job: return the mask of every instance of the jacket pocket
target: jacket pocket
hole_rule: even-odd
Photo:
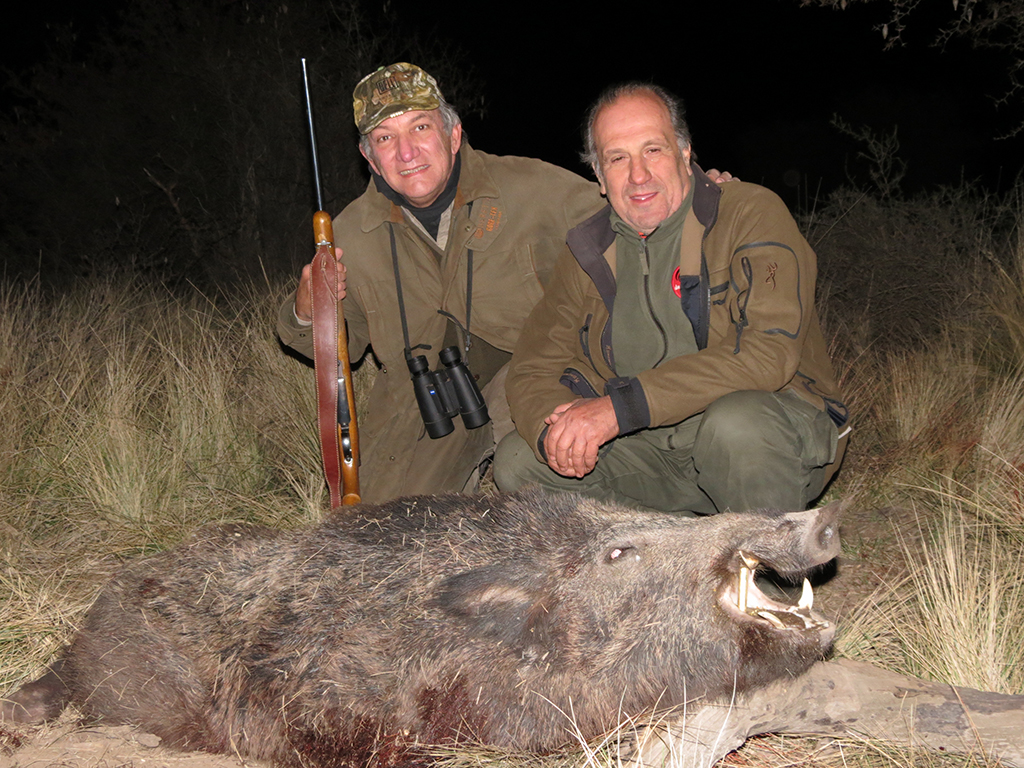
[[[593,314],[589,313],[586,318],[584,325],[578,331],[580,345],[585,358],[593,365],[593,361],[590,352],[590,348],[589,337],[591,325],[593,318]]]
[[[598,398],[600,395],[590,382],[576,369],[567,367],[560,378],[560,383],[570,389],[575,395],[585,398]]]
[[[405,349],[401,320],[394,281],[392,279],[362,284],[356,289],[365,314],[370,344],[377,359],[393,372],[406,372]],[[425,354],[431,367],[436,365],[441,341],[444,335],[446,320],[437,311],[437,303],[430,297],[423,295],[411,281],[404,281],[403,286],[405,297],[405,313],[412,345],[431,344],[430,350],[419,349],[414,351],[414,355]]]
[[[735,329],[735,341],[734,354],[739,354],[741,347],[741,341],[744,330],[749,324],[747,310],[752,282],[752,266],[749,258],[743,256],[740,260],[740,272],[742,276],[742,285],[734,285],[736,291],[735,296],[729,305],[732,325]]]
[[[490,249],[474,252],[471,318],[473,328],[480,329],[490,344],[506,350],[512,350],[530,313],[543,296],[543,284],[534,267],[531,247],[525,245],[509,250]],[[449,290],[453,298],[446,308],[461,318],[465,317],[466,274],[463,267]]]

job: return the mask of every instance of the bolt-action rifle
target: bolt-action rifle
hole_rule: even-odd
[[[358,433],[346,331],[342,303],[337,296],[337,267],[331,218],[323,209],[318,156],[306,63],[303,57],[302,62],[318,209],[313,218],[314,239],[317,248],[312,265],[311,290],[314,342],[314,362],[317,384],[318,422],[324,469],[330,492],[331,509],[360,502],[358,470],[359,458]]]

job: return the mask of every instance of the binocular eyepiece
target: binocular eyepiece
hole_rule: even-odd
[[[420,412],[428,434],[434,440],[451,433],[454,428],[452,417],[461,415],[465,428],[470,429],[482,426],[489,421],[488,410],[476,381],[462,360],[458,347],[450,346],[441,351],[439,357],[444,367],[436,371],[429,371],[426,357],[422,355],[409,358],[407,362]]]

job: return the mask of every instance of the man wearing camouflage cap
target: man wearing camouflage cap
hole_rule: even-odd
[[[358,360],[370,344],[381,366],[360,421],[362,500],[376,502],[404,494],[464,490],[499,437],[512,428],[504,395],[504,372],[524,321],[541,296],[568,230],[602,207],[597,186],[568,171],[535,159],[496,156],[472,149],[464,139],[458,114],[444,100],[433,78],[414,64],[397,63],[368,75],[354,89],[355,122],[361,134],[360,147],[373,175],[364,194],[348,205],[334,221],[351,358]],[[454,432],[435,441],[426,435],[407,367],[406,356],[424,354],[433,370],[440,350],[456,344],[483,391],[493,423],[468,431],[456,416]],[[287,300],[279,313],[278,332],[283,342],[312,358],[309,266],[305,267],[295,297]]]

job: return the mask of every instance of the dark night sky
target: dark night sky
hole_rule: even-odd
[[[797,191],[787,184],[797,178],[814,193],[820,182],[825,190],[843,181],[858,147],[829,125],[836,112],[848,122],[888,133],[898,125],[901,152],[909,164],[907,183],[909,191],[981,176],[989,187],[1007,188],[1024,163],[1024,139],[995,141],[1024,115],[1024,110],[996,109],[992,99],[1006,86],[1004,60],[961,43],[942,51],[930,45],[940,25],[954,18],[949,0],[926,0],[927,9],[912,16],[906,47],[884,52],[882,35],[872,27],[885,19],[886,3],[850,7],[844,13],[820,8],[800,8],[795,0],[686,0],[673,4],[638,4],[631,14],[614,11],[583,16],[556,3],[532,5],[535,10],[464,16],[454,36],[486,78],[487,118],[466,120],[473,145],[500,153],[538,156],[583,172],[575,157],[580,145],[580,122],[587,105],[607,83],[630,79],[654,80],[683,96],[700,162],[731,170],[747,180],[764,183],[795,204]],[[438,8],[460,5],[391,1],[392,8],[429,25]],[[671,20],[664,8],[678,8],[679,20]]]
[[[853,124],[888,132],[898,124],[903,157],[909,162],[907,191],[979,176],[989,188],[1007,189],[1024,163],[1024,139],[995,140],[1024,117],[1024,108],[996,108],[992,100],[1005,88],[1005,60],[960,43],[943,52],[929,45],[941,23],[953,17],[949,0],[926,0],[927,9],[911,17],[906,47],[886,52],[874,25],[885,19],[887,4],[854,5],[844,12],[798,6],[797,0],[707,0],[621,6],[608,11],[584,10],[591,6],[553,2],[495,4],[384,0],[366,3],[381,24],[395,18],[408,28],[435,29],[464,51],[485,82],[486,118],[467,117],[466,124],[473,145],[496,153],[538,156],[584,173],[575,156],[580,144],[580,121],[585,108],[606,83],[627,79],[652,79],[683,96],[700,161],[774,188],[791,204],[798,202],[793,180],[800,179],[801,195],[842,183],[857,147],[828,124],[834,112]],[[3,21],[3,62],[17,69],[39,56],[48,25],[72,18],[84,34],[115,0],[89,4],[61,2],[31,4],[20,22]]]

